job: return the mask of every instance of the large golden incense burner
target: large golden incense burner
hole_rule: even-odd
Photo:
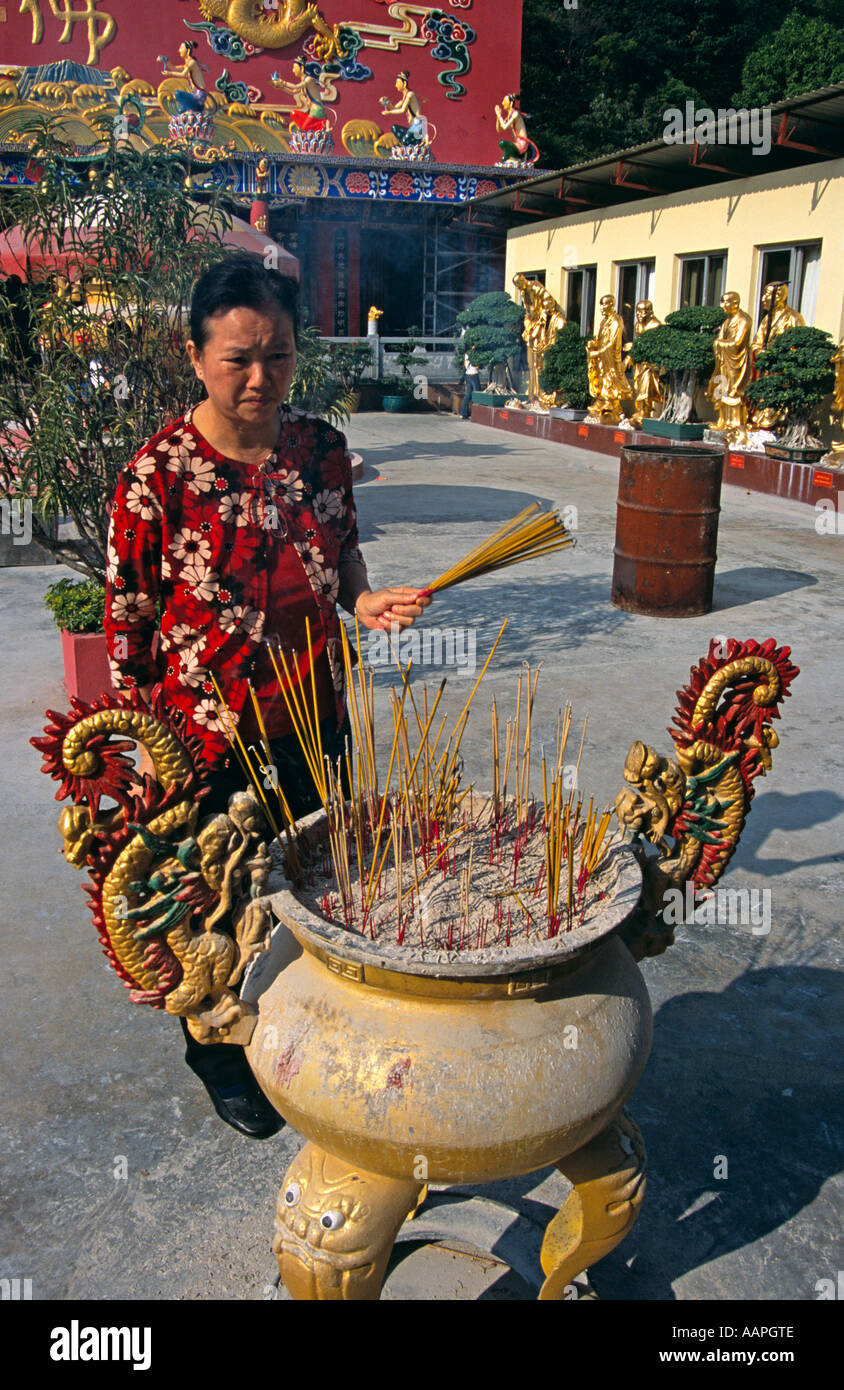
[[[431,735],[438,702],[417,704],[405,671],[392,703],[394,733],[386,784],[379,785],[374,751],[372,681],[359,670],[348,692],[355,736],[345,791],[339,769],[313,767],[324,809],[295,827],[286,818],[270,855],[259,810],[269,779],[231,798],[226,816],[201,817],[204,775],[191,741],[163,709],[107,699],[51,716],[45,737],[33,740],[69,806],[59,820],[67,859],[90,871],[92,910],[105,952],[137,1002],[182,1015],[197,1040],[242,1042],[259,1083],[278,1110],[308,1140],[286,1173],[279,1197],[275,1244],[283,1283],[296,1299],[378,1299],[396,1233],[426,1199],[427,1184],[487,1183],[556,1164],[573,1188],[542,1239],[540,1299],[562,1299],[576,1277],[623,1240],[638,1215],[644,1192],[645,1158],[642,1136],[623,1108],[646,1063],[651,1041],[651,1005],[636,962],[671,945],[677,897],[696,904],[709,893],[735,852],[758,777],[768,772],[778,739],[773,727],[797,671],[786,647],[733,639],[713,644],[678,695],[671,759],[636,741],[628,753],[615,815],[632,842],[603,844],[609,819],[562,791],[569,710],[558,728],[556,759],[542,757],[542,801],[530,796],[530,728],[536,681],[519,681],[515,721],[507,721],[503,761],[494,701],[492,795],[478,801],[459,782],[459,746],[474,691],[443,750]],[[149,750],[156,774],[140,779],[127,755],[135,742]],[[415,754],[404,713],[411,707],[420,733]],[[329,867],[330,888],[319,882],[321,862]]]
[[[556,1163],[578,1189],[564,1216],[551,1223],[543,1251],[546,1279],[540,1298],[561,1297],[576,1273],[622,1238],[635,1219],[644,1189],[644,1151],[637,1128],[621,1109],[639,1079],[651,1046],[651,1008],[642,977],[616,932],[639,903],[642,874],[630,848],[614,850],[607,902],[587,944],[548,942],[496,958],[487,951],[464,952],[468,959],[444,965],[441,953],[432,950],[411,961],[403,947],[364,940],[308,911],[291,890],[279,892],[271,901],[282,924],[274,950],[252,974],[247,992],[258,997],[259,1020],[246,1054],[261,1086],[281,1113],[310,1141],[289,1168],[279,1196],[275,1247],[284,1284],[296,1298],[377,1299],[396,1232],[419,1202],[425,1185],[493,1182]]]

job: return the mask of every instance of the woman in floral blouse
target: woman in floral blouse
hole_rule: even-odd
[[[239,252],[214,265],[198,281],[192,298],[190,356],[207,398],[147,442],[120,476],[111,515],[106,600],[106,627],[113,677],[118,688],[137,688],[145,700],[160,680],[168,703],[185,714],[189,731],[201,739],[213,789],[202,811],[222,810],[243,779],[220,722],[212,673],[246,743],[258,738],[248,683],[258,695],[281,786],[296,816],[316,807],[316,793],[298,748],[269,654],[280,646],[304,677],[310,670],[306,629],[309,625],[324,752],[336,757],[347,734],[338,601],[367,629],[411,625],[431,600],[410,586],[371,591],[358,540],[346,439],[328,424],[284,405],[295,371],[298,318],[295,282],[268,268],[259,257]],[[189,1061],[204,1082],[221,1117],[255,1138],[274,1132],[280,1122],[254,1082],[241,1049],[231,1045],[197,1045],[186,1032]],[[160,651],[152,655],[156,600],[160,606]]]

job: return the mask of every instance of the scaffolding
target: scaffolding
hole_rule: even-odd
[[[423,335],[433,337],[443,337],[453,334],[456,317],[478,294],[504,289],[505,237],[503,232],[493,231],[486,233],[466,223],[447,222],[435,215],[430,221],[424,243],[423,288]]]

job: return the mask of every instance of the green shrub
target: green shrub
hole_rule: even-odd
[[[377,384],[381,395],[397,396],[402,395],[411,395],[413,391],[413,381],[408,377],[388,376],[380,379]]]
[[[559,393],[566,405],[577,410],[588,409],[590,398],[586,348],[587,339],[580,336],[579,327],[570,320],[559,331],[555,340],[546,352],[540,377],[540,387],[546,393]]]
[[[418,345],[419,327],[411,326],[408,330],[408,338],[400,344],[394,355],[401,368],[405,378],[411,376],[413,368],[427,365],[427,355],[423,351],[420,355],[416,351]]]
[[[713,339],[725,317],[723,309],[704,306],[691,306],[668,313],[663,324],[644,333],[635,339],[630,350],[630,357],[635,362],[647,362],[664,369],[668,374],[665,405],[659,418],[680,423],[690,423],[696,421],[695,394],[701,382],[712,374],[715,364]]]
[[[45,604],[52,612],[57,627],[63,631],[79,634],[103,632],[104,625],[105,587],[89,580],[74,580],[64,578],[48,587],[44,600]]]
[[[462,369],[464,355],[468,355],[472,363],[481,370],[489,369],[492,377],[491,388],[503,391],[515,389],[512,380],[508,384],[505,378],[509,359],[519,351],[524,320],[524,310],[502,291],[483,294],[475,298],[456,318],[457,329],[466,329],[466,334],[455,339],[455,360]]]
[[[329,366],[331,373],[342,385],[346,392],[355,392],[359,390],[365,372],[374,364],[374,349],[364,338],[347,343],[333,343],[329,345]]]
[[[789,447],[822,447],[822,441],[811,434],[813,417],[823,397],[834,388],[835,376],[832,360],[836,350],[836,344],[829,333],[812,327],[798,325],[779,334],[758,357],[756,364],[761,375],[746,388],[746,397],[755,406],[780,412],[784,417],[781,441]]]
[[[291,406],[328,420],[339,429],[349,417],[351,388],[346,386],[341,378],[333,373],[331,345],[324,342],[317,325],[306,325],[300,329],[297,350],[297,365],[288,399]]]

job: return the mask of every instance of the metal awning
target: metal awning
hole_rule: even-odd
[[[480,225],[497,223],[505,228],[539,220],[614,207],[622,204],[826,161],[844,158],[844,83],[762,108],[770,111],[770,150],[764,153],[748,144],[730,143],[730,122],[716,128],[714,140],[698,141],[690,129],[688,143],[666,143],[663,139],[608,154],[597,159],[519,181],[508,188],[469,200],[458,217]]]

